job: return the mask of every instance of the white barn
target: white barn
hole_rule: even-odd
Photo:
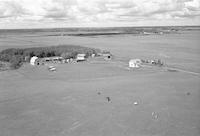
[[[142,62],[140,59],[131,59],[129,62],[129,67],[132,68],[136,68],[140,67],[140,66]]]
[[[35,63],[38,58],[37,56],[33,56],[32,58],[31,56],[30,63],[31,65],[35,65]]]

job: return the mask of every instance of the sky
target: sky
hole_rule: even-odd
[[[200,0],[0,0],[0,29],[32,28],[49,28],[72,27],[105,27],[128,26],[164,26],[187,25],[200,25]]]

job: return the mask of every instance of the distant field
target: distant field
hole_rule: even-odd
[[[62,44],[77,45],[103,49],[110,50],[113,54],[117,56],[125,59],[136,58],[147,58],[151,59],[156,58],[160,58],[170,65],[177,66],[185,69],[192,70],[196,72],[200,71],[199,67],[200,65],[199,59],[200,49],[199,45],[200,41],[199,38],[200,32],[197,28],[197,30],[193,31],[186,30],[188,31],[178,31],[180,32],[175,34],[153,35],[117,35],[88,37],[70,36],[40,36],[44,34],[42,33],[48,34],[57,33],[59,32],[38,32],[28,33],[22,32],[18,34],[17,33],[13,33],[6,35],[0,35],[0,50],[11,48],[22,47],[20,48],[34,47],[49,46]]]

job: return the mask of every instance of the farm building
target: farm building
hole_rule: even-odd
[[[38,58],[37,56],[33,56],[32,58],[31,56],[30,63],[32,65],[36,65],[36,62]]]
[[[91,57],[93,58],[97,55],[94,54],[92,54]]]
[[[64,59],[63,58],[59,56],[54,56],[56,57],[47,57],[42,59],[43,61],[48,62],[60,62]]]
[[[142,62],[140,59],[131,59],[129,62],[129,67],[132,68],[136,68],[140,67],[140,66]]]
[[[56,56],[54,57],[47,57],[39,59],[38,64],[39,66],[39,64],[52,63],[63,63],[63,59],[64,60],[62,57]]]
[[[46,63],[63,63],[64,58],[63,60],[63,58],[58,56],[52,57],[39,58],[35,56],[31,58],[30,63],[32,65],[44,65]]]
[[[105,60],[110,60],[112,55],[109,53],[103,53],[102,56],[103,56]]]
[[[86,56],[86,54],[77,54],[76,61],[83,61],[87,59],[85,58]]]

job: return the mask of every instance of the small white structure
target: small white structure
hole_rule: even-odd
[[[87,59],[85,58],[86,54],[77,54],[76,61],[83,61]]]
[[[140,67],[140,66],[142,62],[140,59],[131,59],[129,62],[129,67],[132,68],[136,68]]]
[[[37,56],[33,56],[32,58],[31,56],[30,63],[31,65],[35,65],[36,64],[36,60],[39,58]]]
[[[48,69],[51,71],[56,71],[56,70],[55,66],[54,68]]]
[[[50,71],[56,71],[56,68],[53,66],[49,66],[48,69]]]
[[[102,56],[103,56],[105,60],[111,60],[111,56],[113,56],[109,53],[103,53]]]
[[[56,68],[54,66],[49,66],[48,69]]]

